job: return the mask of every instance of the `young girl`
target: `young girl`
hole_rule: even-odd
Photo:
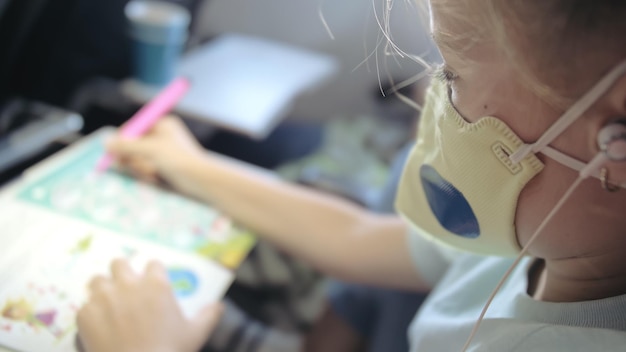
[[[393,216],[365,217],[360,209],[282,182],[266,172],[202,151],[176,119],[165,119],[140,141],[113,140],[109,149],[142,176],[160,176],[181,191],[208,200],[288,252],[305,259],[330,275],[357,282],[432,291],[409,329],[412,351],[623,350],[626,345],[626,218],[623,213],[626,200],[626,162],[626,3],[621,1],[547,0],[543,1],[491,0],[430,0],[431,32],[445,61],[429,91],[421,119],[417,144],[409,157],[397,196],[397,210],[413,230]],[[210,308],[193,321],[183,319],[166,285],[162,269],[153,263],[143,275],[133,273],[123,261],[114,263],[112,278],[97,277],[91,284],[91,298],[79,314],[80,335],[88,351],[194,351],[200,347],[218,312]],[[507,276],[494,300],[488,299],[503,276]]]

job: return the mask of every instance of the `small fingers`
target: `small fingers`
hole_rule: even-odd
[[[129,282],[136,281],[138,277],[134,270],[131,267],[127,260],[121,259],[115,259],[111,264],[111,272],[113,280],[120,282]]]
[[[110,279],[107,278],[102,275],[99,275],[95,277],[89,282],[89,288],[92,292],[103,291],[104,291],[113,287],[113,284]]]
[[[127,166],[131,169],[134,176],[148,182],[154,182],[158,179],[157,174],[158,176],[157,170],[154,163],[150,162],[144,158],[135,158],[128,161]]]
[[[152,279],[156,279],[159,281],[169,284],[169,280],[167,270],[161,262],[152,260],[148,263],[145,270],[145,277]]]
[[[91,294],[102,292],[109,291],[113,289],[113,285],[112,280],[102,275],[98,275],[93,278],[89,283],[88,288]]]
[[[149,140],[141,139],[130,139],[118,136],[109,138],[105,143],[106,150],[119,158],[122,157],[137,157],[141,156],[144,157],[152,155],[154,149]]]
[[[89,347],[87,343],[91,340],[98,340],[98,336],[103,332],[102,323],[106,321],[107,313],[111,307],[105,304],[101,300],[95,301],[91,299],[79,309],[76,315],[76,322],[78,330],[75,342],[75,347],[77,351],[82,352],[96,350]],[[101,285],[107,285],[105,277],[98,277],[93,279],[90,285],[94,287],[97,291]]]
[[[146,182],[155,183],[159,180],[157,170],[153,163],[149,162],[146,158],[138,157],[121,157],[117,159],[116,164],[117,168],[122,172],[132,175],[134,177]]]

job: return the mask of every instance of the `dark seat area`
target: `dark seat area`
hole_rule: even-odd
[[[125,33],[125,20],[123,16],[123,8],[128,0],[87,1],[83,0],[13,0],[8,3],[0,20],[0,45],[2,49],[0,57],[0,95],[4,100],[15,96],[42,101],[59,106],[65,106],[72,95],[81,83],[95,76],[104,76],[114,78],[126,77],[130,71],[129,60],[130,52]]]

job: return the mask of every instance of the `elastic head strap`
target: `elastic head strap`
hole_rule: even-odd
[[[617,80],[626,73],[626,61],[623,61],[608,73],[562,115],[537,141],[531,144],[526,144],[521,147],[510,156],[510,160],[514,163],[518,163],[531,153],[536,153],[541,151],[593,105]]]

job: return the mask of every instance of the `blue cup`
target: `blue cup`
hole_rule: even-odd
[[[126,5],[125,12],[129,25],[129,33],[132,43],[132,67],[133,77],[145,85],[164,86],[174,78],[177,64],[179,60],[187,39],[190,20],[190,14],[184,7],[168,2],[148,0],[133,0]]]

